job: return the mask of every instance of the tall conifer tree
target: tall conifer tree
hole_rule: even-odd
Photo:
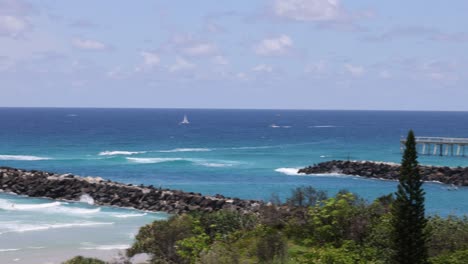
[[[425,217],[424,198],[425,193],[422,187],[422,183],[417,160],[416,143],[413,131],[409,130],[406,145],[402,160],[398,189],[397,188],[396,197],[392,210],[393,218],[392,217],[393,233],[392,237],[394,248],[394,255],[393,259],[394,263],[403,264],[424,264],[428,263],[427,236],[425,232],[425,228],[427,221]]]

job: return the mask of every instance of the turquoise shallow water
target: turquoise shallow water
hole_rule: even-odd
[[[328,175],[303,176],[294,173],[293,169],[332,159],[344,159],[400,162],[401,157],[399,141],[411,127],[418,136],[437,136],[468,137],[468,112],[399,112],[377,111],[320,111],[264,110],[120,109],[68,109],[0,108],[0,164],[4,166],[97,176],[128,183],[141,183],[198,192],[256,199],[268,199],[274,192],[285,198],[295,186],[311,185],[332,195],[341,189],[347,189],[370,200],[395,191],[396,182],[366,179],[352,176]],[[94,229],[104,232],[104,236],[96,232],[88,232],[95,236],[95,241],[70,240],[70,247],[87,247],[80,244],[87,242],[96,247],[118,241],[120,245],[131,242],[128,231],[159,217],[154,215],[137,216],[122,220],[115,217],[105,209],[92,213],[94,218],[86,219],[57,210],[29,222],[37,212],[8,210],[0,207],[0,249],[9,245],[5,243],[7,236],[33,235],[38,236],[60,232],[76,232],[93,229],[90,225],[79,225],[13,233],[1,233],[13,220],[25,225],[58,224],[81,222],[113,222],[117,229],[104,225]],[[427,212],[445,215],[452,213],[460,215],[468,213],[468,188],[461,188],[457,191],[447,191],[445,185],[430,183],[424,185],[427,193]],[[422,156],[419,161],[424,164],[454,166],[468,166],[468,157],[440,157]],[[0,198],[0,205],[8,207],[8,202],[32,204],[39,203],[33,199],[15,197],[3,194]],[[179,125],[185,113],[190,121],[189,125]],[[80,207],[84,205],[62,204],[56,208]],[[111,235],[105,232],[107,228],[111,230],[124,230]],[[108,236],[113,240],[99,240]],[[23,241],[16,236],[15,241]]]

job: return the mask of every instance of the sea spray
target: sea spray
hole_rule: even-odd
[[[79,201],[85,203],[86,203],[90,205],[94,205],[94,199],[88,194],[83,194],[82,196],[81,194]]]

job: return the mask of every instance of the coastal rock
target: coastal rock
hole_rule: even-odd
[[[237,198],[231,199],[218,194],[214,196],[204,196],[199,193],[187,192],[158,188],[151,185],[150,186],[127,184],[115,182],[98,177],[80,177],[69,173],[65,174],[59,174],[34,170],[23,170],[7,167],[0,167],[0,191],[7,192],[12,192],[21,195],[26,195],[32,197],[44,197],[61,200],[70,200],[79,201],[82,195],[88,195],[94,200],[94,204],[99,205],[108,205],[122,207],[128,207],[141,210],[154,211],[161,211],[176,214],[180,214],[195,211],[209,212],[227,208],[244,212],[257,212],[259,207],[264,204],[262,201],[242,200]]]
[[[307,174],[337,173],[349,175],[353,175],[365,177],[392,180],[398,180],[400,173],[400,165],[393,163],[376,162],[368,161],[353,161],[331,160],[333,161],[324,162],[303,168],[298,170],[298,173]],[[459,186],[468,186],[468,168],[456,167],[455,168],[434,166],[424,166],[422,165],[418,167],[423,181],[435,181],[447,184],[453,184]]]

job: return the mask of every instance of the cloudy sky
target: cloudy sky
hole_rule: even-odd
[[[436,0],[392,1],[358,0],[241,0],[237,1],[203,0],[142,0],[138,1],[94,0],[66,1],[32,0],[0,0],[0,106],[106,107],[243,108],[334,109],[439,110],[468,110],[468,0],[440,1]]]

